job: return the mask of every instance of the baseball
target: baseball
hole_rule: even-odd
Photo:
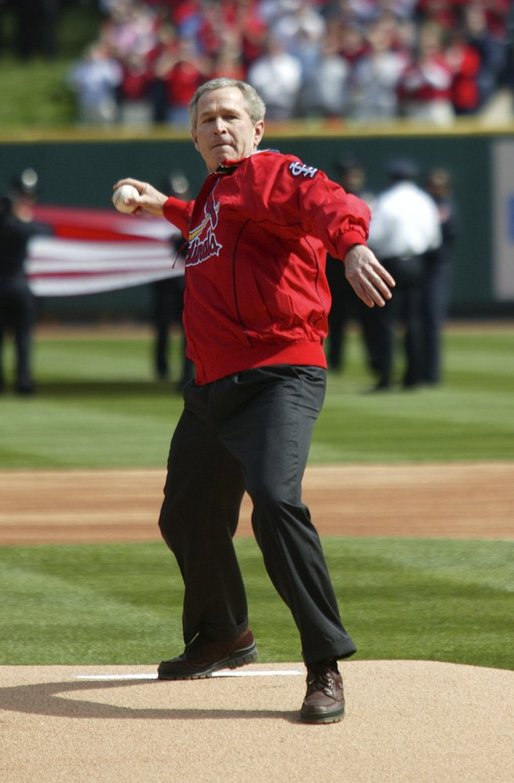
[[[112,197],[112,202],[117,210],[122,213],[133,213],[137,207],[126,203],[128,199],[139,198],[139,193],[135,187],[126,183],[115,190]]]

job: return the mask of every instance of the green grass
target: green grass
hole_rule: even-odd
[[[177,654],[182,648],[180,621],[182,585],[174,560],[160,543],[139,544],[0,548],[2,608],[0,614],[0,664],[154,664],[162,658]],[[511,632],[514,584],[512,578],[513,543],[501,542],[329,538],[323,542],[346,625],[358,644],[360,659],[415,659],[438,660],[502,668],[514,667]],[[261,661],[296,661],[301,659],[298,637],[289,614],[271,586],[263,568],[261,557],[253,539],[240,539],[236,543],[248,594],[251,624],[258,639]]]
[[[514,347],[514,330],[508,329],[493,333],[482,333],[479,326],[475,330],[449,331],[445,339],[445,381],[440,387],[415,391],[366,395],[358,393],[366,386],[366,377],[363,373],[360,343],[354,338],[349,345],[348,367],[342,375],[330,378],[326,403],[320,419],[311,456],[313,461],[368,462],[512,459],[514,455],[514,364],[512,351]]]
[[[53,60],[38,56],[27,61],[20,61],[13,55],[14,21],[8,10],[3,19],[3,46],[0,58],[0,93],[2,97],[0,104],[0,127],[3,132],[22,129],[29,131],[47,128],[60,128],[74,123],[76,118],[75,97],[67,85],[67,76],[72,63],[80,56],[85,46],[98,36],[100,18],[96,2],[69,3],[59,11],[57,29],[57,55]]]
[[[151,336],[73,338],[73,330],[68,338],[38,338],[35,353],[39,394],[29,399],[20,399],[7,392],[0,401],[3,434],[0,440],[0,468],[162,467],[166,458],[170,435],[182,408],[181,397],[167,385],[154,383],[151,370]],[[381,394],[361,394],[371,381],[366,372],[357,334],[350,337],[347,366],[342,374],[329,376],[326,402],[315,432],[310,462],[366,463],[512,459],[514,455],[514,330],[507,327],[493,332],[484,332],[478,327],[447,332],[445,354],[446,380],[439,388]],[[12,353],[7,357],[6,366],[12,365]]]
[[[74,123],[76,118],[75,97],[67,85],[67,74],[70,66],[68,62],[61,60],[50,62],[39,60],[28,64],[20,63],[10,57],[3,56],[0,60],[0,90],[5,99],[0,104],[0,123],[4,133],[9,128],[16,130],[23,128],[31,132],[39,128],[62,127]]]
[[[151,371],[151,339],[142,337],[133,339],[85,339],[39,340],[36,347],[36,372],[40,392],[34,398],[22,399],[6,395],[2,401],[3,429],[0,445],[0,468],[18,467],[39,468],[162,466],[166,458],[171,431],[182,407],[180,395],[172,393],[171,386],[153,382]]]

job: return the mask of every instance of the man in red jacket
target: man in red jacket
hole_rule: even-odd
[[[245,591],[233,544],[243,493],[248,492],[253,504],[252,525],[271,581],[290,610],[299,632],[307,675],[307,688],[300,719],[313,724],[339,721],[344,713],[343,685],[336,660],[351,656],[357,649],[342,623],[319,538],[300,493],[314,424],[324,401],[326,361],[323,349],[330,298],[325,272],[326,252],[343,260],[345,274],[358,296],[370,307],[385,305],[395,282],[366,245],[370,215],[365,202],[347,193],[322,172],[293,156],[257,149],[263,135],[265,106],[255,90],[243,82],[220,78],[200,86],[190,104],[191,138],[210,171],[195,201],[187,203],[165,196],[147,183],[129,178],[115,184],[133,184],[140,194],[130,202],[134,208],[164,217],[179,227],[188,241],[184,319],[188,352],[195,365],[196,379],[184,389],[185,408],[172,438],[160,523],[161,534],[176,557],[185,583],[183,615],[184,653],[159,665],[159,679],[189,679],[207,677],[220,668],[241,666],[256,659],[256,644],[249,626]]]

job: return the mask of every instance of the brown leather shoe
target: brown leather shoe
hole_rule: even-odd
[[[195,637],[180,656],[160,663],[158,670],[158,678],[167,680],[188,679],[196,679],[209,677],[215,671],[226,668],[236,668],[255,661],[257,657],[257,647],[251,630],[247,629],[236,638],[228,641],[214,641],[203,638],[200,634]]]
[[[324,661],[307,666],[307,690],[300,714],[302,722],[318,724],[331,723],[340,721],[344,715],[345,703],[342,677],[338,670],[337,661]]]

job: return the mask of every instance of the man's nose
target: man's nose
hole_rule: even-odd
[[[223,118],[219,117],[215,119],[215,131],[219,133],[224,132],[226,129],[226,124]]]

